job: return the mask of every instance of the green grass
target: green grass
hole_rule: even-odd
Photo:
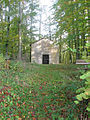
[[[0,120],[27,120],[59,120],[63,119],[68,120],[76,119],[78,115],[80,112],[79,108],[74,102],[76,94],[76,90],[82,86],[84,85],[84,81],[80,80],[81,71],[82,73],[85,72],[77,68],[81,68],[80,66],[76,65],[62,65],[64,64],[58,65],[47,65],[27,64],[21,64],[23,63],[16,65],[16,64],[12,62],[11,66],[12,67],[8,70],[5,69],[0,71],[0,109]]]

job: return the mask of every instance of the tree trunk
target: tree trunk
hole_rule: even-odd
[[[41,12],[40,17],[39,28],[39,41],[41,38],[41,24],[42,18],[42,14]]]
[[[51,36],[51,19],[49,17],[49,39],[51,40],[52,39]]]
[[[1,41],[0,49],[0,53],[3,53],[3,28],[2,23],[0,27],[1,27],[2,34],[1,32],[0,43]],[[0,22],[3,23],[3,8],[1,4],[0,7]]]
[[[30,45],[30,64],[31,62],[31,43]]]
[[[33,35],[32,30],[33,18],[31,15],[31,25],[30,32],[31,36],[30,43],[30,63],[31,61],[31,46]],[[31,14],[33,11],[33,0],[32,1],[32,5]]]
[[[21,62],[22,58],[22,32],[21,28],[22,20],[22,13],[21,2],[19,2],[19,59]]]
[[[9,36],[10,24],[10,15],[8,15],[7,18],[7,24],[8,22],[7,29],[7,34],[6,47],[6,59],[8,59],[8,50],[9,40]],[[10,11],[10,2],[7,8],[8,14]]]
[[[59,63],[61,63],[61,44],[59,44]]]

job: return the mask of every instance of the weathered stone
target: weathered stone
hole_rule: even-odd
[[[59,64],[59,47],[58,46],[53,44],[53,41],[46,39],[42,39],[38,41],[33,44],[32,46],[31,59],[32,63],[44,64],[43,63],[43,55],[48,55],[49,57],[49,64]]]

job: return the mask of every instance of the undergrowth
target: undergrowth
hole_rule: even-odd
[[[49,120],[77,120],[79,115],[81,111],[79,105],[77,105],[73,102],[76,100],[76,90],[81,87],[84,86],[85,80],[80,79],[80,75],[84,72],[77,68],[80,68],[80,66],[74,65],[44,65],[30,64],[13,61],[11,61],[9,67],[9,69],[0,69],[0,109],[0,120]]]

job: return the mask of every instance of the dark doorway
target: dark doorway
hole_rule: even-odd
[[[43,55],[42,62],[44,64],[49,64],[49,55]]]

